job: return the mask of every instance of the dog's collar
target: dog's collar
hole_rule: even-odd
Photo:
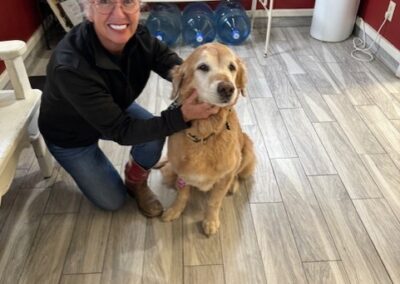
[[[189,139],[195,143],[203,142],[202,143],[202,144],[206,144],[209,138],[210,138],[215,135],[215,132],[210,133],[208,136],[204,137],[199,137],[188,132],[186,134]],[[225,126],[225,127],[227,130],[231,130],[231,129],[230,125],[228,121],[226,121]],[[229,112],[231,112],[231,109],[229,109]]]
[[[181,105],[180,101],[179,103],[178,100],[179,99],[175,99],[168,107],[167,109],[169,110],[173,110],[179,108]]]
[[[227,130],[231,130],[231,128],[228,119],[225,124],[225,126]],[[228,110],[230,114],[232,112],[232,108],[230,108]]]
[[[212,133],[205,137],[204,138],[200,137],[197,136],[190,133],[188,133],[186,134],[189,139],[195,143],[203,142],[201,143],[206,144],[207,140],[216,134],[214,133],[216,132],[212,132]]]

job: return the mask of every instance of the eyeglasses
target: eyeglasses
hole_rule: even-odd
[[[137,11],[140,5],[138,0],[123,0],[119,1],[111,0],[95,0],[91,1],[95,6],[98,12],[102,14],[110,14],[114,9],[117,4],[119,4],[124,12],[128,14],[131,14]]]

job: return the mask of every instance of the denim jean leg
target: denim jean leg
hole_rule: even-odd
[[[126,199],[126,189],[120,176],[117,171],[98,146],[97,143],[89,146],[73,148],[65,148],[57,146],[46,141],[47,146],[52,154],[62,167],[69,173],[85,196],[95,205],[103,209],[112,211],[116,210],[122,206]]]
[[[164,145],[165,139],[156,140],[136,145],[133,146],[130,152],[132,157],[134,161],[144,168],[149,169],[153,167],[157,163],[161,156],[163,147]],[[127,114],[131,117],[137,119],[150,119],[154,117],[151,113],[142,107],[138,104],[134,102],[126,110]]]

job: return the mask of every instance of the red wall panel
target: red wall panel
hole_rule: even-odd
[[[274,0],[274,8],[281,9],[309,9],[314,8],[314,6],[315,0]],[[247,0],[243,2],[247,4],[246,8],[250,9],[252,0]],[[262,7],[261,5],[258,6]]]
[[[311,9],[314,7],[315,1],[316,0],[274,0],[274,8],[281,9]],[[252,0],[241,0],[242,5],[246,8],[244,9],[250,10],[251,6]],[[212,1],[206,3],[211,6],[210,7],[214,8],[220,3],[217,1]],[[182,9],[188,4],[186,3],[178,3],[178,6]],[[262,6],[259,2],[257,8],[262,10]]]
[[[311,9],[314,7],[315,1],[316,0],[274,0],[274,8],[279,9]],[[251,6],[252,0],[241,0],[242,5],[246,8],[244,9],[250,10]],[[216,2],[208,2],[208,3],[211,7],[215,7],[218,5],[218,1]],[[262,6],[259,2],[257,8],[261,10]]]
[[[40,18],[38,10],[36,5],[37,1],[35,0],[2,0],[0,7],[0,41],[7,40],[12,40],[17,39],[27,41],[40,24]],[[0,61],[0,73],[5,69],[4,65],[2,61]]]
[[[362,0],[360,5],[359,16],[363,18],[365,22],[371,26],[377,31],[383,21],[385,13],[389,4],[389,0]],[[395,0],[396,4],[396,9],[391,22],[386,22],[386,23],[382,30],[382,35],[398,49],[400,50],[400,0]]]

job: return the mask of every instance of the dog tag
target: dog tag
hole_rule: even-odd
[[[186,182],[180,177],[178,177],[176,183],[177,188],[180,189],[184,188],[186,186]]]

